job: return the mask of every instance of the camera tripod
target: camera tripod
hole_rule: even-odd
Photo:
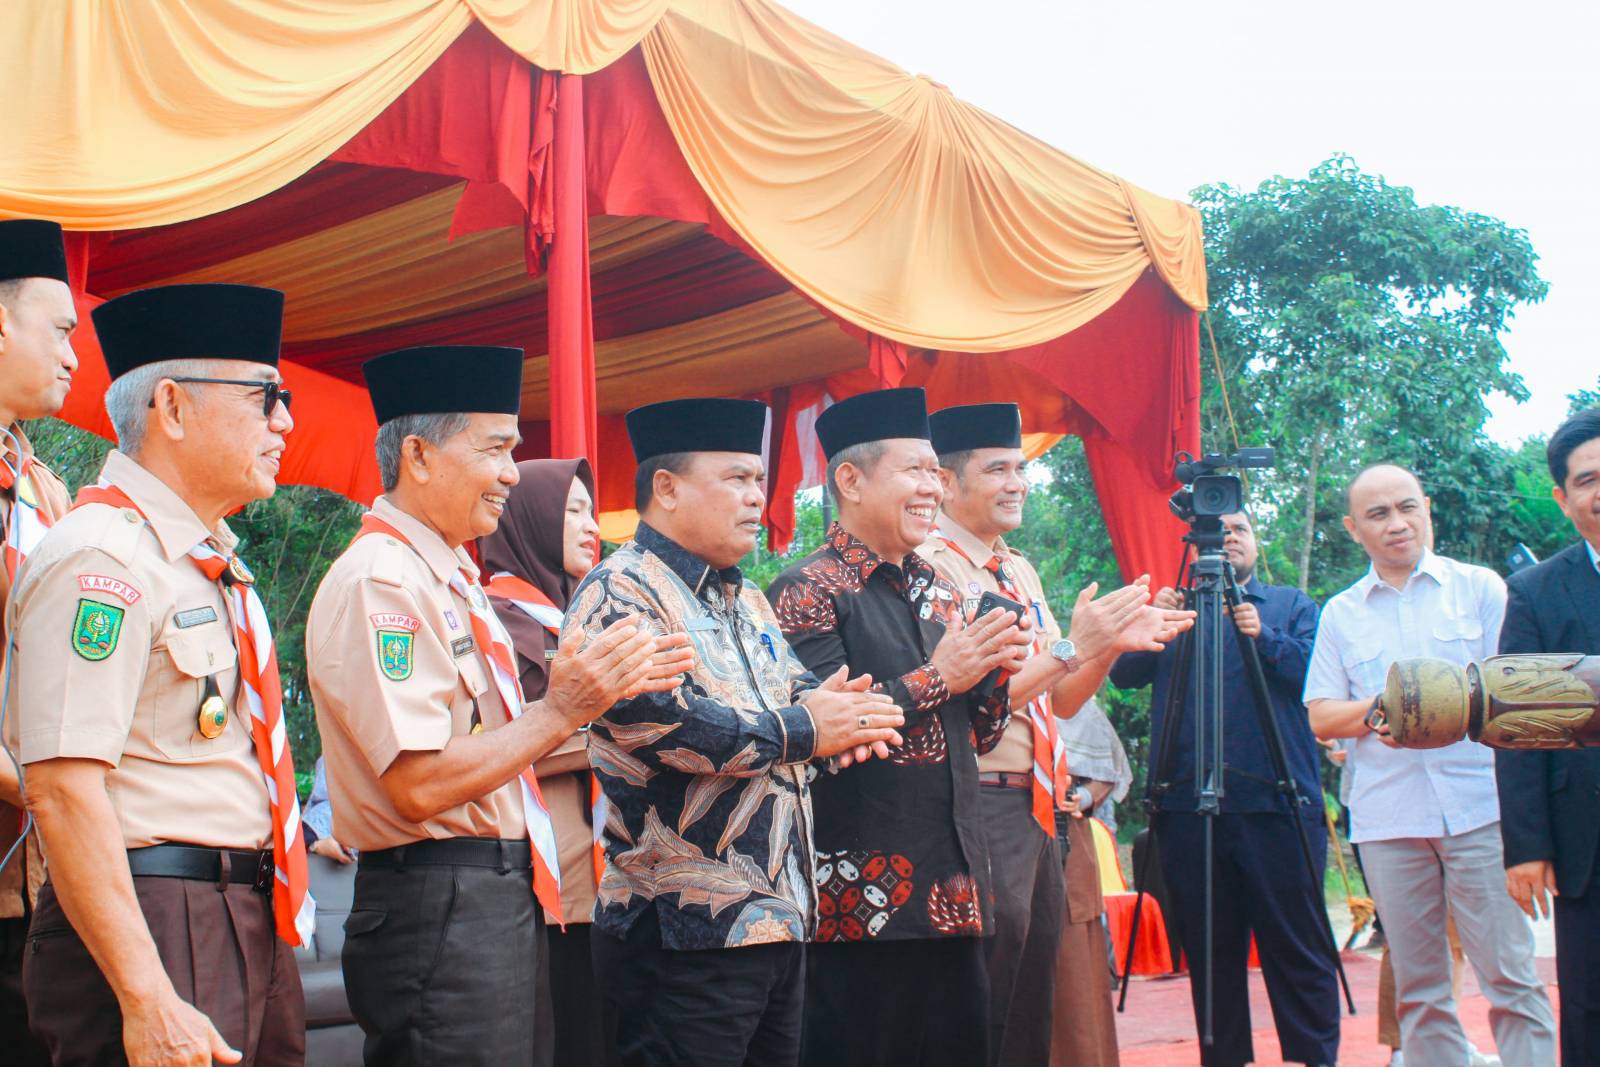
[[[1124,958],[1118,1012],[1125,1008],[1151,856],[1159,850],[1157,825],[1162,799],[1172,788],[1172,765],[1191,683],[1195,694],[1195,812],[1203,818],[1204,925],[1202,934],[1206,964],[1202,987],[1202,1047],[1214,1046],[1214,830],[1225,788],[1223,746],[1225,723],[1222,697],[1224,624],[1231,625],[1237,638],[1256,715],[1270,757],[1277,791],[1284,799],[1297,832],[1300,853],[1316,895],[1315,906],[1325,919],[1318,926],[1340,982],[1349,1013],[1355,1015],[1355,1006],[1320,891],[1322,878],[1314,863],[1301,809],[1311,801],[1302,795],[1290,771],[1279,724],[1274,714],[1255,641],[1242,635],[1223,608],[1235,609],[1244,601],[1230,561],[1223,553],[1219,519],[1199,520],[1184,540],[1199,549],[1182,586],[1186,607],[1197,611],[1195,625],[1180,637],[1166,701],[1162,732],[1149,760],[1152,772],[1144,803],[1149,817],[1150,847],[1145,850],[1136,877],[1138,892],[1128,946]]]

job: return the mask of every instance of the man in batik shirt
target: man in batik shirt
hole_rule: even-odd
[[[894,389],[860,395],[830,406],[816,422],[840,516],[821,547],[781,575],[768,591],[784,633],[805,665],[820,676],[846,666],[853,675],[869,674],[906,714],[905,742],[882,759],[860,761],[853,752],[814,784],[819,925],[808,964],[805,1060],[810,1064],[980,1065],[986,1062],[989,994],[982,939],[992,931],[990,867],[978,791],[977,755],[996,746],[1010,718],[1005,674],[1019,668],[1031,648],[1031,635],[1000,608],[964,624],[959,595],[914,551],[930,536],[942,497],[922,389]]]
[[[694,645],[695,665],[674,690],[620,701],[599,718],[590,731],[588,754],[609,802],[603,871],[591,942],[597,981],[619,1018],[618,1045],[623,1064],[788,1067],[798,1062],[806,939],[815,927],[807,761],[864,746],[899,742],[903,715],[889,698],[838,671],[820,685],[787,647],[769,605],[736,565],[753,548],[764,506],[762,449],[767,409],[754,401],[689,398],[630,411],[626,424],[639,466],[636,489],[641,520],[634,539],[594,568],[575,591],[565,619],[566,636],[601,633],[614,617],[636,614],[663,633],[687,632]]]

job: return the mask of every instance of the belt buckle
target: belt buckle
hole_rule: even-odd
[[[272,850],[264,850],[258,854],[257,867],[253,887],[255,891],[271,896],[275,879],[275,866]]]

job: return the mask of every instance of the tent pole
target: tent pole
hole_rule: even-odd
[[[583,81],[580,75],[559,74],[553,149],[553,204],[555,223],[548,264],[549,391],[552,457],[559,458],[586,457],[592,466],[597,465],[596,394],[589,274],[588,223],[586,184],[586,154],[583,119]]]

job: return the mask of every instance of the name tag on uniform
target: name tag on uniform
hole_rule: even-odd
[[[720,625],[714,618],[706,617],[698,617],[687,621],[685,628],[687,632],[714,631],[719,629]]]
[[[452,641],[451,646],[452,656],[459,657],[468,654],[474,650],[474,642],[472,637],[469,635]]]
[[[211,605],[177,612],[174,617],[174,622],[177,628],[183,629],[217,621],[218,613]]]

